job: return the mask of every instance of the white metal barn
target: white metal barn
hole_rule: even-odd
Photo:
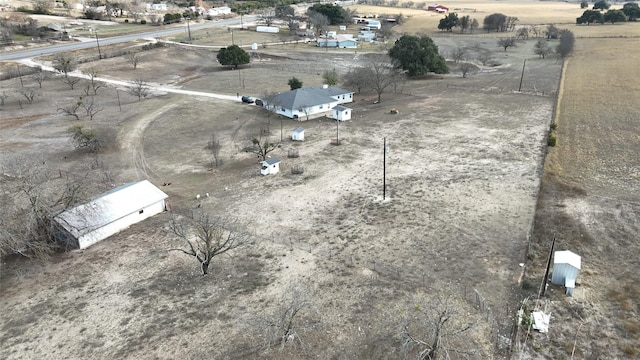
[[[570,251],[556,251],[554,254],[554,260],[552,278],[551,282],[554,284],[565,286],[567,295],[572,296],[578,274],[581,267],[581,257],[578,255]]]
[[[279,165],[280,161],[278,158],[272,157],[273,158],[269,158],[262,162],[261,173],[263,175],[275,174],[279,172]]]
[[[295,141],[304,141],[304,128],[300,127],[298,127],[292,131],[292,140]]]
[[[344,121],[349,120],[351,119],[351,115],[352,109],[341,105],[338,105],[332,108],[332,114],[333,118],[339,121]]]
[[[55,217],[59,239],[68,243],[70,247],[83,249],[127,228],[132,225],[165,210],[165,200],[169,197],[158,188],[146,180],[121,185],[111,190],[86,203],[67,210]]]

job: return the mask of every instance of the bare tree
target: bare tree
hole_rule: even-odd
[[[308,15],[308,21],[311,26],[314,30],[317,36],[321,35],[321,34],[325,33],[330,23],[326,15],[312,11]]]
[[[93,120],[94,116],[101,111],[105,109],[99,105],[96,101],[94,96],[88,96],[83,101],[81,97],[81,103],[86,113],[86,115],[90,117],[90,120]]]
[[[74,70],[76,66],[75,62],[69,57],[62,55],[60,55],[53,59],[53,68],[57,71],[61,73],[67,78],[68,74]]]
[[[211,152],[212,157],[212,161],[211,166],[216,168],[222,164],[222,160],[220,157],[220,151],[222,147],[220,137],[214,132],[211,136],[206,148]]]
[[[366,75],[369,80],[369,84],[376,93],[377,95],[377,102],[381,102],[381,95],[387,88],[395,83],[401,77],[401,73],[396,69],[394,67],[390,60],[387,57],[379,56],[368,60],[365,67],[366,71],[365,70]]]
[[[534,54],[539,55],[542,59],[546,58],[544,57],[553,51],[552,50],[547,41],[548,40],[542,39],[538,39],[538,40],[534,46]]]
[[[10,95],[5,91],[3,91],[1,95],[0,93],[0,106],[4,106],[5,105],[5,101]]]
[[[68,76],[66,76],[62,78],[61,81],[66,84],[73,90],[76,84],[81,81],[81,78],[72,77]]]
[[[140,102],[142,98],[146,98],[148,95],[150,90],[148,84],[145,80],[141,79],[137,79],[133,81],[132,85],[129,89],[129,93],[133,95],[137,97]]]
[[[467,61],[462,61],[459,63],[459,67],[461,71],[463,79],[464,78],[466,78],[470,70],[473,69],[474,65],[471,62]]]
[[[97,68],[92,67],[83,71],[83,73],[89,77],[90,85],[94,95],[97,95],[98,89],[104,86],[103,83],[97,80],[98,72]]]
[[[42,259],[48,257],[57,246],[55,242],[55,226],[54,217],[70,206],[79,202],[86,198],[87,186],[91,183],[88,176],[69,177],[65,179],[53,175],[51,170],[46,166],[46,161],[23,157],[17,157],[0,164],[1,171],[0,182],[4,191],[0,196],[2,204],[0,208],[0,257],[12,254],[18,254],[25,257]]]
[[[104,145],[102,139],[98,136],[94,130],[87,129],[82,125],[77,124],[70,127],[67,131],[71,136],[71,140],[74,145],[75,149],[87,149],[92,152],[96,152],[102,149]]]
[[[141,58],[138,52],[130,52],[128,56],[129,63],[131,64],[134,70],[136,70]]]
[[[258,17],[258,21],[266,25],[267,26],[272,26],[272,25],[276,18],[276,13],[274,8],[263,8],[257,12]]]
[[[466,49],[462,47],[457,47],[452,51],[451,55],[455,63],[457,63],[464,59],[466,53]]]
[[[68,116],[72,116],[76,118],[76,120],[79,120],[79,116],[77,115],[77,111],[82,105],[82,97],[80,97],[79,100],[72,104],[68,106],[64,107],[58,107],[57,110],[58,113],[62,113]]]
[[[41,70],[39,72],[35,73],[32,77],[34,81],[38,83],[40,89],[41,87],[42,89],[42,84],[49,79],[49,73]]]
[[[37,91],[35,89],[27,88],[21,88],[15,91],[20,94],[26,99],[29,104],[32,104],[35,99],[38,95]]]
[[[307,312],[311,309],[313,295],[307,286],[299,284],[294,284],[287,287],[281,297],[277,302],[277,307],[269,313],[265,314],[259,318],[254,329],[260,330],[265,348],[271,348],[279,345],[282,349],[286,346],[300,345],[304,344],[302,336],[304,333],[318,326],[318,322],[312,320],[305,316]]]
[[[280,143],[270,142],[267,138],[262,141],[258,138],[253,138],[251,141],[252,145],[251,152],[257,155],[260,162],[266,160],[268,154],[280,147]]]
[[[362,90],[370,87],[370,80],[368,77],[368,70],[364,67],[357,67],[349,70],[343,77],[343,82],[344,86],[351,88],[355,88],[357,93],[360,93]]]
[[[196,215],[194,219],[183,218],[181,219],[174,218],[169,227],[173,233],[182,241],[186,243],[188,249],[178,248],[169,249],[169,251],[179,251],[187,255],[194,257],[200,264],[203,277],[207,273],[212,260],[216,257],[232,250],[248,246],[251,244],[252,237],[249,233],[240,231],[236,227],[236,221],[231,219],[218,216],[213,216],[205,212]]]
[[[497,43],[498,45],[499,46],[504,48],[504,51],[506,51],[508,47],[515,47],[516,45],[516,43],[515,38],[511,37],[507,38],[503,38],[499,39]]]
[[[528,39],[529,35],[529,30],[531,30],[527,27],[522,27],[518,29],[516,33],[516,37],[519,39],[525,40]]]
[[[406,358],[412,358],[423,360],[448,359],[454,353],[459,357],[469,358],[475,355],[482,359],[481,348],[474,340],[481,335],[473,333],[479,326],[480,317],[476,314],[472,313],[464,301],[453,296],[429,296],[423,293],[417,293],[413,299],[413,304],[399,314],[399,339],[401,343],[401,350]]]

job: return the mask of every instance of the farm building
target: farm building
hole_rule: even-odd
[[[265,103],[265,108],[278,114],[294,119],[301,119],[319,115],[323,115],[330,112],[333,107],[345,103],[349,103],[353,101],[353,92],[348,90],[342,89],[337,87],[325,85],[321,87],[311,87],[301,88],[278,94],[269,99],[264,99]]]
[[[165,210],[165,201],[168,197],[167,195],[147,180],[123,184],[111,190],[88,202],[66,210],[54,218],[57,226],[57,236],[61,241],[66,243],[69,247],[83,249],[125,229],[134,224]]]
[[[581,257],[578,255],[570,251],[556,251],[554,254],[554,258],[552,278],[551,282],[554,284],[565,286],[567,295],[572,296],[578,274],[581,267]]]
[[[337,120],[340,121],[344,121],[349,120],[351,119],[351,115],[352,109],[341,105],[338,105],[333,108],[332,109],[332,117]]]
[[[353,39],[353,35],[347,34],[340,34],[332,36],[327,35],[327,37],[319,38],[315,44],[319,47],[327,47],[350,48],[357,48],[357,39]]]
[[[292,131],[292,140],[295,141],[304,141],[304,128],[300,127],[298,127]]]
[[[262,162],[261,170],[261,174],[263,175],[276,174],[279,172],[279,165],[280,161],[278,158],[272,157],[273,158],[269,158]]]
[[[432,4],[428,5],[427,11],[432,11],[440,13],[445,13],[449,11],[449,8],[438,4],[433,3],[435,4]]]

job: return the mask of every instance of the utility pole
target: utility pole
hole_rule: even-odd
[[[188,34],[189,43],[191,43],[192,39],[190,29],[190,17],[186,17],[187,22],[187,26]]]
[[[99,42],[98,34],[98,30],[96,29],[94,29],[95,36],[97,44],[97,48],[99,53],[99,59],[102,59],[100,47]]]
[[[388,148],[386,144],[386,137],[384,137],[383,152],[383,200],[387,199],[386,198],[386,155],[388,152]]]
[[[522,91],[521,90],[523,79],[526,62],[526,59],[524,59],[524,60],[521,76],[519,86],[518,92]]]

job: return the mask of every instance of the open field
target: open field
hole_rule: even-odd
[[[172,213],[186,214],[201,211],[237,217],[243,228],[255,234],[256,246],[214,260],[210,276],[201,277],[195,260],[167,249],[181,244],[165,230],[172,214],[166,212],[82,251],[58,254],[45,264],[4,258],[0,270],[1,305],[0,357],[8,359],[38,358],[244,359],[249,358],[396,359],[404,355],[399,347],[399,315],[437,303],[436,299],[450,295],[459,320],[477,324],[461,339],[453,339],[446,345],[475,350],[472,359],[507,358],[514,311],[523,297],[536,292],[551,233],[558,234],[558,250],[569,248],[583,256],[583,270],[573,299],[552,287],[546,302],[553,313],[549,335],[531,334],[517,358],[536,359],[591,358],[637,358],[639,288],[634,281],[640,229],[638,143],[638,81],[628,81],[637,71],[638,39],[578,39],[574,56],[569,60],[557,117],[559,142],[547,155],[542,196],[538,196],[561,64],[556,58],[539,59],[532,54],[533,38],[504,53],[489,36],[434,36],[443,54],[462,46],[472,55],[491,53],[494,66],[478,65],[464,80],[454,63],[451,74],[434,79],[407,81],[374,105],[375,93],[356,94],[352,121],[340,123],[341,146],[334,146],[336,123],[324,118],[301,122],[269,116],[258,107],[237,102],[159,92],[141,102],[114,84],[101,89],[99,101],[104,108],[92,121],[81,115],[81,124],[113,134],[112,146],[97,156],[72,149],[66,129],[77,122],[56,112],[56,107],[74,102],[83,94],[82,85],[73,90],[54,77],[46,81],[35,104],[18,103],[18,97],[10,96],[0,114],[0,165],[19,155],[46,162],[51,169],[81,174],[98,162],[113,180],[102,187],[147,178],[169,194]],[[97,68],[105,80],[145,79],[153,85],[230,95],[245,94],[260,97],[268,92],[288,90],[286,80],[295,75],[307,86],[321,84],[321,72],[334,68],[342,74],[368,56],[367,51],[336,51],[298,45],[260,47],[251,64],[235,72],[215,65],[215,51],[173,45],[145,51],[136,71],[123,55],[80,64],[81,69]],[[303,286],[311,295],[311,304],[298,319],[309,328],[300,332],[295,346],[264,352],[264,321],[292,296],[291,286]],[[261,133],[284,142],[274,155],[282,159],[280,174],[260,177],[254,155],[243,151],[248,139]],[[223,138],[222,167],[213,169],[206,145],[213,133]],[[569,20],[576,3],[526,2],[528,9],[556,9]],[[391,149],[386,159],[387,198],[382,200],[382,142],[385,136]],[[215,45],[227,31],[199,34],[197,44]],[[452,7],[486,7],[488,15],[498,4],[517,10],[511,3],[461,3]],[[289,132],[300,125],[307,129],[303,143],[289,141]],[[583,27],[579,29],[634,29],[633,24]],[[3,89],[17,89],[21,82],[16,78],[0,82]],[[423,22],[412,31],[436,31]],[[75,55],[90,60],[95,50],[87,50]],[[290,174],[294,165],[304,166],[303,175]],[[527,252],[537,203],[535,234]],[[526,63],[521,93],[518,89],[524,58]],[[288,150],[299,150],[300,158],[287,158]],[[197,202],[195,194],[211,194]]]
[[[558,145],[550,151],[547,157],[543,187],[537,212],[530,276],[532,282],[537,286],[543,273],[550,241],[554,233],[557,237],[556,250],[570,249],[582,256],[582,269],[573,298],[566,298],[561,290],[553,286],[547,301],[547,310],[552,313],[552,330],[548,337],[535,334],[528,343],[544,358],[567,358],[575,346],[576,355],[581,358],[598,358],[635,359],[640,357],[640,322],[638,316],[640,301],[640,288],[637,282],[638,255],[640,251],[640,192],[640,109],[637,104],[640,92],[636,59],[640,56],[640,39],[582,39],[577,42],[576,51],[567,64],[557,118]],[[581,327],[577,333],[567,328]]]

